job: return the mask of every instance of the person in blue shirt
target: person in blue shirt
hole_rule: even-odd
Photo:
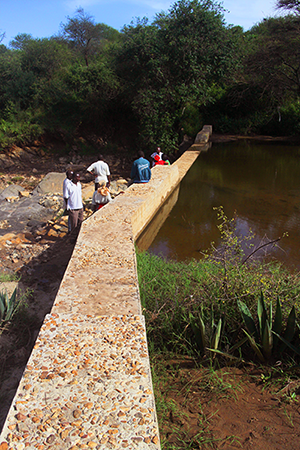
[[[132,183],[148,183],[151,178],[151,173],[150,164],[148,160],[144,158],[144,152],[140,150],[139,152],[138,150],[138,159],[135,160],[132,165],[130,177],[132,181]]]

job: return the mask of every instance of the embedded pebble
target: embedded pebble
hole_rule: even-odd
[[[1,435],[0,442],[0,450],[15,448],[22,447],[31,450],[51,448],[60,450],[71,449],[125,448],[137,448],[153,450],[159,449],[158,428],[150,372],[144,321],[144,317],[131,315],[124,316],[92,317],[52,313],[46,317]]]

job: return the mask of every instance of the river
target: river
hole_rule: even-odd
[[[203,251],[210,249],[210,243],[214,242],[217,247],[220,243],[220,236],[217,226],[217,215],[214,208],[222,206],[226,215],[230,218],[237,214],[236,226],[237,234],[241,236],[247,236],[251,228],[255,235],[253,242],[256,247],[270,240],[274,240],[281,237],[286,233],[289,235],[281,239],[277,246],[267,246],[269,257],[275,257],[290,268],[300,269],[300,146],[266,143],[262,144],[253,141],[244,140],[225,143],[213,144],[208,151],[202,152],[180,184],[177,201],[171,201],[172,207],[165,221],[155,225],[155,237],[150,246],[146,245],[149,252],[178,261],[203,258]],[[137,242],[138,248],[146,249],[142,242],[151,228],[151,224]]]

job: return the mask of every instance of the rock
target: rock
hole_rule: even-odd
[[[18,233],[22,231],[26,230],[26,226],[32,226],[36,227],[53,218],[55,211],[47,208],[39,204],[40,196],[36,195],[28,198],[20,198],[18,202],[11,203],[5,202],[0,202],[0,215],[5,218],[6,222],[5,226],[1,226],[0,231],[0,235],[3,234],[2,229],[5,233],[4,229],[10,227],[12,232]],[[36,222],[31,223],[29,222],[33,220]]]
[[[60,235],[57,233],[58,232],[52,229],[50,229],[47,234],[49,237],[57,237]]]
[[[56,196],[51,197],[47,196],[46,198],[41,198],[43,199],[39,200],[39,204],[45,207],[45,208],[49,208],[59,210],[63,204],[63,200],[61,196],[60,198]]]
[[[5,235],[1,236],[0,237],[0,246],[4,244],[7,240],[11,240],[16,237],[15,233],[6,233]]]
[[[206,143],[209,141],[210,136],[212,132],[212,127],[207,125],[205,125],[202,129],[197,135],[195,140],[195,144],[199,144]]]
[[[18,197],[20,192],[21,192],[25,189],[21,186],[12,184],[3,190],[0,195],[0,201],[2,201],[10,197]]]
[[[113,198],[121,192],[123,192],[127,189],[128,185],[127,181],[123,179],[118,179],[120,180],[112,181],[110,187],[110,192],[112,196]]]
[[[43,179],[34,190],[33,193],[35,194],[58,193],[62,195],[63,182],[66,176],[65,173],[49,172]]]
[[[46,224],[46,222],[41,222],[40,220],[32,219],[27,222],[27,226],[33,229],[36,229],[44,227]]]
[[[11,166],[12,164],[11,160],[4,154],[0,154],[0,167],[2,170],[7,168]]]
[[[93,197],[93,194],[95,190],[95,186],[94,182],[91,183],[82,187],[82,196],[83,200],[85,200]]]
[[[35,198],[31,197],[29,198],[25,198],[19,201],[18,206],[11,215],[11,218],[15,220],[26,220],[26,222],[32,219],[38,220],[41,222],[49,221],[48,220],[53,217],[53,211],[42,206],[37,202]]]
[[[30,196],[30,192],[26,191],[19,191],[19,196],[20,198],[24,197],[28,198]]]
[[[4,199],[8,202],[12,203],[20,199],[18,198],[20,197],[13,196],[11,197],[7,197]]]
[[[0,229],[4,229],[12,227],[11,226],[6,219],[1,221],[0,222]]]
[[[29,153],[28,148],[29,147],[22,148],[17,146],[13,146],[10,150],[10,156],[12,159],[16,159],[26,161],[30,160],[32,157],[31,150]]]
[[[123,178],[119,178],[117,181],[118,186],[119,185],[123,185],[127,186],[128,184],[127,180]]]

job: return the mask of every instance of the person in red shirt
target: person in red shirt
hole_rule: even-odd
[[[154,156],[154,166],[159,165],[164,165],[164,161],[162,160],[158,154]]]

